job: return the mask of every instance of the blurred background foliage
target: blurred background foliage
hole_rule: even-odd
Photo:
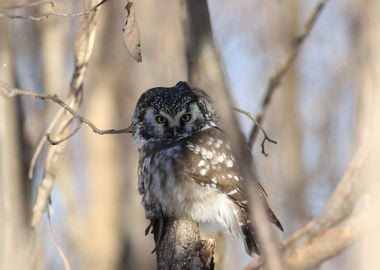
[[[263,125],[270,137],[277,141],[278,145],[266,144],[268,157],[262,156],[259,143],[252,149],[261,181],[268,193],[270,202],[285,226],[284,239],[311,219],[318,216],[346,168],[355,146],[360,101],[365,92],[363,79],[371,69],[367,69],[368,45],[372,35],[367,19],[380,18],[378,3],[364,0],[330,1],[327,4],[296,60],[274,95]],[[99,136],[84,126],[69,142],[67,151],[52,194],[53,205],[52,222],[58,239],[73,269],[155,269],[155,256],[150,253],[154,246],[151,236],[144,236],[144,230],[147,225],[137,190],[137,153],[128,134]],[[125,51],[121,29],[124,24],[124,1],[109,0],[99,10],[96,40],[84,86],[83,106],[79,112],[101,129],[128,127],[138,97],[146,89],[158,86],[171,86],[182,80],[188,80],[189,68],[186,52],[187,34],[182,24],[186,18],[182,1],[168,0],[139,0],[134,3],[141,36],[143,62],[138,64]],[[0,97],[0,208],[0,269],[64,269],[49,231],[46,215],[39,228],[33,231],[29,227],[30,217],[36,186],[41,180],[41,170],[46,156],[42,155],[38,161],[36,174],[32,182],[27,180],[27,171],[34,148],[57,109],[58,105],[29,98],[16,98],[8,101]],[[280,1],[237,0],[233,1],[209,0],[208,4],[214,39],[221,58],[225,78],[235,106],[256,115],[260,112],[260,104],[267,84],[278,63],[290,49],[317,1],[284,0]],[[74,64],[74,45],[81,17],[69,18],[52,16],[39,22],[0,18],[0,79],[19,88],[36,92],[54,94],[66,97]],[[250,262],[239,242],[228,238],[222,269],[241,269]],[[358,247],[354,246],[338,256],[321,265],[319,269],[361,269],[354,257]],[[0,4],[0,12],[24,15],[51,12],[49,3],[24,8],[6,9],[10,6],[28,4],[27,0],[3,0]],[[69,13],[82,10],[84,3],[80,1],[54,1],[56,11]],[[243,131],[248,136],[253,122],[237,114]],[[218,90],[210,87],[207,91],[212,95],[218,95]],[[379,55],[380,47],[371,49]],[[206,59],[201,65],[210,64]]]

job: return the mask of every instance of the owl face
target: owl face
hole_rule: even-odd
[[[217,117],[213,103],[208,95],[201,90],[190,88],[188,84],[184,82],[179,82],[176,86],[168,88],[160,87],[150,89],[143,93],[138,102],[134,113],[131,128],[134,141],[138,148],[142,148],[147,142],[163,141],[168,142],[181,139],[189,136],[196,132],[208,127],[216,126],[217,121]]]

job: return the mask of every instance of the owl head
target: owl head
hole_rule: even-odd
[[[138,148],[142,148],[147,142],[155,142],[160,141],[165,142],[169,142],[173,140],[179,140],[192,135],[195,132],[212,127],[217,126],[218,120],[214,104],[209,96],[202,90],[190,87],[186,82],[179,82],[173,87],[166,88],[164,87],[158,87],[147,90],[141,96],[137,103],[130,128],[134,141]]]

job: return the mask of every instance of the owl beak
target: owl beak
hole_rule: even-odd
[[[171,129],[173,129],[173,136],[175,137],[177,133],[177,127],[175,126]]]

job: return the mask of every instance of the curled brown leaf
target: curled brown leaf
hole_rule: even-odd
[[[140,33],[135,16],[135,12],[133,4],[133,2],[129,1],[128,0],[126,7],[125,6],[126,18],[126,22],[123,29],[123,36],[124,44],[128,52],[137,62],[141,62],[142,60],[141,47],[140,37]]]

